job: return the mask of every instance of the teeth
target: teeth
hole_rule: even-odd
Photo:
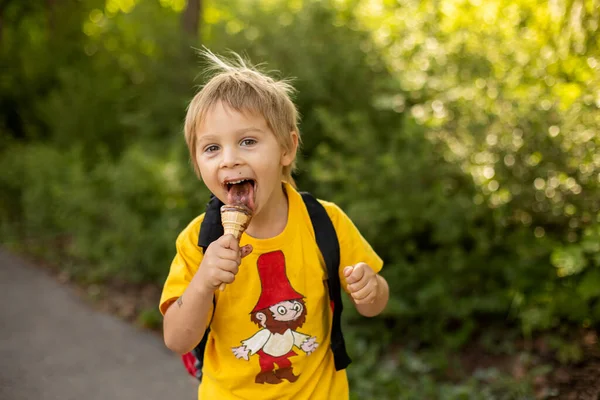
[[[249,179],[240,179],[242,180],[232,181],[227,182],[225,183],[229,185],[238,184],[246,181]]]

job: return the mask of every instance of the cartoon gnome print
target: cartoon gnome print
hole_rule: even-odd
[[[309,355],[318,348],[317,338],[298,332],[306,320],[307,313],[303,295],[294,290],[286,274],[284,252],[278,251],[260,255],[257,262],[262,291],[257,303],[251,313],[251,320],[259,326],[260,330],[250,338],[241,341],[242,346],[231,348],[236,358],[249,361],[250,357],[257,354],[260,367],[260,371],[255,379],[256,383],[278,384],[286,380],[294,383],[300,376],[293,373],[292,363],[289,358],[298,354],[293,351],[294,346]]]

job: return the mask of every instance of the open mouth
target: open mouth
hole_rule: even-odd
[[[256,181],[252,179],[242,179],[225,181],[225,187],[227,191],[227,203],[230,205],[244,205],[254,211],[255,207],[255,193]]]

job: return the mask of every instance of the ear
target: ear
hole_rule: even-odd
[[[288,166],[293,163],[294,159],[295,159],[298,146],[299,137],[296,131],[290,131],[290,135],[292,142],[291,148],[287,151],[282,152],[281,161],[282,166]]]
[[[262,326],[265,327],[266,327],[266,322],[267,318],[265,314],[261,312],[257,312],[255,316],[257,320],[259,320]]]

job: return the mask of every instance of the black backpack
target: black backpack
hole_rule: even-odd
[[[330,299],[333,305],[333,314],[331,334],[331,347],[334,357],[335,368],[339,371],[344,369],[352,362],[346,351],[345,343],[341,328],[341,315],[343,308],[341,293],[341,285],[338,270],[340,259],[340,250],[337,235],[333,225],[325,209],[314,196],[306,192],[300,192],[310,217],[314,229],[316,242],[326,264],[328,277],[327,285]],[[198,244],[205,251],[208,246],[223,235],[223,228],[221,222],[220,207],[224,204],[213,195],[207,206],[205,215],[201,225]],[[210,330],[208,326],[200,343],[189,353],[183,356],[188,372],[201,381],[205,348]]]

